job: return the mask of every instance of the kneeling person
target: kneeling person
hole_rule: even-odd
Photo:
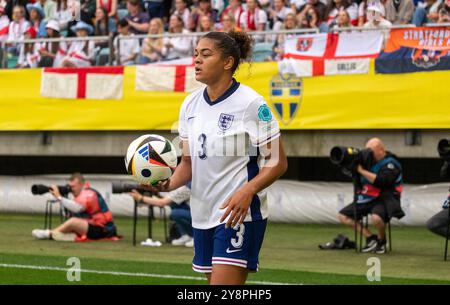
[[[70,211],[72,215],[68,220],[53,230],[41,230],[37,229],[32,231],[32,235],[39,239],[52,239],[60,241],[75,241],[76,237],[86,237],[93,240],[117,236],[116,228],[113,222],[112,215],[104,199],[99,192],[89,187],[84,177],[79,173],[75,173],[70,177],[69,184],[73,196],[73,200],[62,197],[57,186],[52,184],[50,191],[57,200],[59,200],[63,207]]]

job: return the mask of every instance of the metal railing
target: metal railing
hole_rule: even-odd
[[[187,37],[198,38],[204,36],[208,32],[192,32],[188,33],[171,33],[135,35],[122,37],[123,36],[116,36],[118,41],[116,50],[114,50],[115,46],[113,45],[114,37],[110,36],[99,36],[60,38],[50,38],[28,39],[8,41],[1,42],[0,47],[0,68],[7,68],[7,49],[8,45],[30,43],[39,43],[64,42],[68,43],[76,41],[91,41],[95,42],[102,41],[108,42],[109,51],[108,60],[108,65],[113,65],[114,61],[114,53],[116,53],[116,64],[120,66],[120,40],[139,39],[141,40],[147,38],[154,39],[163,38]],[[320,32],[318,28],[312,29],[297,29],[289,30],[267,31],[259,31],[249,32],[248,34],[254,37],[265,37],[261,42],[274,42],[277,35],[284,34],[292,34],[296,35],[315,34]],[[330,28],[329,32],[367,31],[389,31],[393,29],[398,29],[415,28],[415,25],[411,24],[407,24],[405,25],[393,25],[389,28],[367,27]],[[425,24],[426,27],[450,27],[450,23],[431,23],[429,24]]]
[[[10,40],[1,42],[1,46],[0,51],[1,59],[0,68],[7,68],[7,56],[6,52],[8,45],[18,45],[28,43],[42,43],[63,42],[69,42],[67,43],[78,41],[108,42],[108,45],[110,49],[110,53],[109,60],[111,65],[113,57],[111,53],[113,50],[112,42],[112,37],[108,36],[90,36],[88,37],[72,37],[50,38],[28,39],[14,40]]]

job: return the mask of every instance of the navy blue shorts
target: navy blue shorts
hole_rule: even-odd
[[[238,266],[249,269],[249,271],[258,271],[258,260],[259,252],[261,248],[267,223],[267,220],[258,220],[260,221],[246,222],[235,229],[231,228],[225,229],[225,223],[210,229],[193,229],[194,247],[193,270],[197,272],[206,273],[212,273],[212,264],[221,264]]]

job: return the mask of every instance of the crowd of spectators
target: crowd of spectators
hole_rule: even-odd
[[[419,26],[429,23],[450,23],[450,0],[247,0],[243,4],[242,0],[81,0],[81,10],[78,18],[71,10],[71,2],[77,0],[0,0],[0,42],[16,41],[26,38],[44,38],[102,36],[112,37],[114,50],[109,51],[110,45],[107,40],[101,41],[54,42],[30,44],[18,43],[7,43],[7,57],[17,57],[17,67],[51,66],[56,67],[79,67],[99,64],[99,54],[114,54],[113,64],[131,65],[142,64],[191,56],[196,38],[184,34],[192,32],[223,31],[274,31],[286,29],[313,29],[324,33],[335,28],[349,28],[354,26],[388,28],[393,25],[412,24]],[[287,35],[269,35],[265,37],[257,35],[255,40],[273,43],[273,59],[282,58],[282,44]],[[178,33],[179,37],[168,37],[133,39],[132,35]]]

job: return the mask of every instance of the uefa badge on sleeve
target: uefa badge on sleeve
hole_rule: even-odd
[[[258,117],[260,121],[267,122],[271,121],[273,117],[269,107],[265,104],[262,104],[258,109]]]

